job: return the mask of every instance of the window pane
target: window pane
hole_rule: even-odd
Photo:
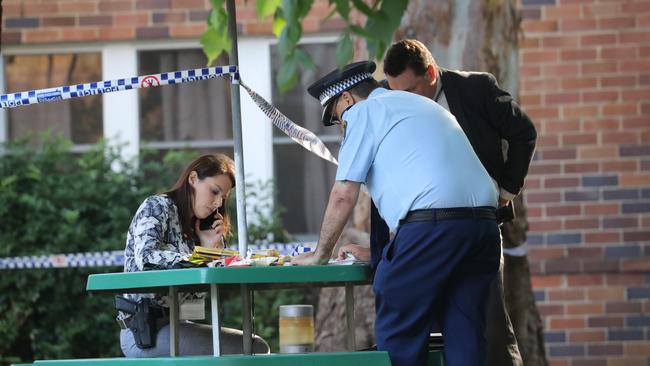
[[[222,140],[232,139],[232,130],[230,96],[230,83],[229,78],[220,78],[162,87],[141,89],[139,93],[140,107],[140,131],[142,139],[148,141],[177,141]],[[160,51],[139,51],[139,75],[154,74],[158,73],[206,67],[206,56],[199,50],[176,50]],[[214,65],[224,65],[228,63],[223,58],[219,58]]]
[[[283,216],[283,221],[287,230],[293,234],[318,234],[330,190],[335,178],[336,166],[316,156],[297,144],[292,142],[288,144],[274,143],[274,156],[275,178],[278,189],[278,203],[287,209]],[[320,121],[322,109],[319,102],[308,94],[306,90],[309,85],[336,67],[335,58],[335,43],[302,45],[302,48],[311,55],[316,65],[315,69],[302,72],[296,87],[282,97],[273,81],[273,104],[281,111],[296,123],[309,129],[320,137],[327,136],[340,136],[340,129],[336,126],[324,127]],[[272,65],[273,75],[277,75],[280,66],[275,45],[272,49]],[[336,157],[339,149],[339,143],[329,143],[325,145]],[[276,128],[273,136],[287,136]]]
[[[9,109],[8,117],[9,121],[9,138],[13,140],[25,137],[31,133],[37,134],[50,129],[56,134],[69,139],[76,144],[96,143],[103,133],[102,118],[102,95],[94,95],[61,101],[33,105]],[[55,87],[98,81],[102,79],[101,74],[101,55],[97,53],[81,53],[76,54],[27,55],[9,56],[5,59],[6,84],[7,92],[16,92]],[[30,140],[35,143],[36,135]]]

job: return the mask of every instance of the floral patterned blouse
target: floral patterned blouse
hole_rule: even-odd
[[[145,199],[136,212],[133,218],[128,231],[125,252],[124,272],[133,272],[147,270],[155,270],[170,269],[184,257],[190,255],[195,245],[192,240],[183,238],[181,226],[177,207],[171,199],[165,195],[155,195]],[[154,302],[166,307],[166,296],[158,294],[125,294],[129,299],[136,301],[142,297],[154,298]],[[181,301],[185,297],[181,295]]]

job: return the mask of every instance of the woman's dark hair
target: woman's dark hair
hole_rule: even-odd
[[[380,87],[380,84],[374,78],[370,78],[362,81],[358,84],[348,90],[351,93],[362,98],[367,98],[373,90]]]
[[[437,70],[437,66],[433,57],[424,44],[414,39],[405,39],[395,43],[389,48],[385,57],[383,65],[384,73],[389,76],[395,77],[403,73],[407,68],[411,70],[417,75],[424,75],[429,65],[433,65]]]
[[[189,182],[189,177],[192,171],[196,171],[198,178],[202,180],[208,177],[214,177],[220,175],[227,175],[230,179],[233,189],[235,186],[235,171],[233,159],[223,154],[211,154],[202,156],[189,163],[185,169],[171,189],[164,193],[174,202],[177,207],[182,231],[184,236],[198,243],[198,237],[194,230],[194,222],[196,219],[193,214],[192,206],[194,197],[194,191]],[[224,201],[218,211],[223,216],[224,224],[224,239],[228,239],[231,235],[231,228],[228,207],[228,194],[224,197]]]

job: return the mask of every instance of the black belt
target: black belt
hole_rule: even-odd
[[[407,223],[420,221],[443,220],[463,219],[474,218],[496,220],[495,208],[491,207],[459,207],[457,208],[445,208],[421,209],[409,211],[405,218],[399,221],[400,225]]]

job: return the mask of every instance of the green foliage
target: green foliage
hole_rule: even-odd
[[[128,226],[136,209],[145,197],[169,188],[185,165],[199,153],[190,151],[170,152],[161,158],[146,152],[140,155],[139,165],[120,159],[119,150],[102,144],[83,154],[71,153],[71,143],[45,136],[38,148],[30,147],[24,141],[3,146],[6,155],[0,156],[0,257],[10,257],[123,249]],[[104,294],[90,295],[84,290],[88,274],[121,271],[114,268],[88,268],[0,270],[0,365],[43,359],[108,357],[121,356],[118,337],[119,329],[115,323],[112,296]],[[270,291],[256,296],[256,312],[262,315],[256,324],[264,333],[272,335],[278,319],[273,320],[273,302],[292,303],[301,297],[298,292],[287,295]],[[269,217],[256,218],[250,232],[261,239],[265,232],[273,232],[275,240],[281,240],[284,236],[278,210]],[[265,197],[274,193],[259,193],[254,186],[248,191],[254,196]],[[232,327],[241,328],[236,318],[226,319]],[[262,206],[253,212],[270,212]],[[233,309],[228,315],[237,315]],[[120,171],[112,170],[119,165]]]
[[[373,0],[369,6],[365,0],[328,0],[333,9],[329,17],[337,14],[348,24],[342,31],[337,47],[337,64],[340,68],[349,63],[353,56],[352,34],[365,39],[370,59],[380,59],[391,42],[393,34],[399,25],[408,4],[408,0]],[[313,68],[313,60],[297,46],[302,36],[302,21],[312,8],[313,0],[256,0],[256,12],[260,19],[272,17],[273,23],[273,32],[278,39],[278,47],[281,66],[276,79],[280,92],[284,93],[293,88],[298,80],[299,70]],[[223,7],[224,0],[212,0],[212,8],[208,22],[208,29],[201,39],[201,43],[208,58],[208,64],[212,63],[222,51],[230,52],[232,44],[227,31],[227,15]],[[363,25],[355,23],[350,14],[355,11],[363,15],[366,21]]]

